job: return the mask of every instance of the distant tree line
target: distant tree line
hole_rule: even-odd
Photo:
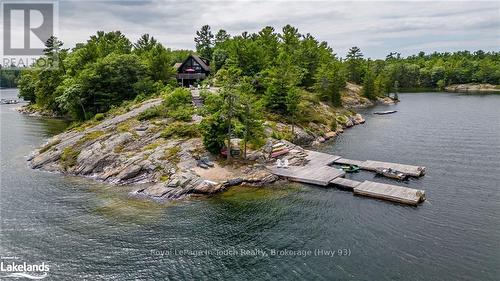
[[[500,84],[500,52],[485,52],[481,50],[472,53],[468,51],[451,52],[426,54],[424,52],[404,58],[398,53],[390,53],[385,60],[377,60],[363,59],[360,51],[355,47],[350,49],[345,61],[348,71],[348,79],[353,82],[367,84],[371,85],[373,89],[371,96],[380,96],[392,91],[396,81],[400,88],[405,89],[431,88],[443,90],[446,86],[453,84],[478,83],[488,83],[496,85]],[[359,59],[352,59],[356,57]]]
[[[241,35],[231,36],[224,30],[220,30],[213,34],[209,26],[205,25],[198,31],[195,39],[197,51],[200,55],[211,60],[215,70],[233,67],[239,69],[243,75],[254,78],[257,92],[267,96],[268,107],[281,112],[286,112],[285,100],[286,92],[295,87],[299,87],[317,93],[321,99],[340,105],[339,91],[344,87],[346,81],[367,86],[365,93],[371,99],[389,94],[397,81],[401,89],[416,88],[432,88],[441,89],[450,84],[473,83],[483,83],[500,84],[500,52],[485,52],[481,50],[474,52],[465,51],[425,54],[424,52],[403,58],[399,53],[390,53],[385,60],[379,59],[375,60],[365,59],[359,47],[351,47],[344,59],[337,57],[326,42],[319,42],[310,34],[300,34],[297,29],[289,25],[285,26],[280,34],[271,27],[267,27],[256,33],[243,32]]]
[[[205,117],[201,125],[205,145],[214,153],[227,144],[232,136],[241,137],[246,142],[257,144],[263,135],[263,120],[270,116],[291,123],[292,136],[296,124],[315,121],[309,117],[311,104],[318,105],[319,101],[338,107],[342,105],[342,94],[347,82],[363,85],[363,94],[369,99],[386,96],[397,89],[414,88],[442,88],[450,84],[470,82],[500,84],[500,53],[485,51],[445,53],[420,54],[403,58],[399,53],[391,53],[384,59],[373,60],[365,58],[361,50],[353,46],[344,58],[338,57],[327,43],[318,40],[310,34],[301,34],[297,28],[287,24],[279,32],[268,26],[255,33],[244,32],[238,35],[231,35],[223,29],[212,34],[210,26],[205,25],[195,34],[196,53],[209,60],[212,73],[208,83],[214,83],[221,87],[219,94],[204,94],[205,106],[201,113]],[[58,65],[33,66],[28,70],[22,70],[18,78],[14,72],[2,72],[2,81],[17,81],[21,96],[41,109],[46,109],[82,120],[90,119],[98,113],[103,113],[127,100],[140,99],[160,92],[167,86],[176,87],[174,63],[183,61],[191,51],[168,49],[147,33],[134,44],[120,32],[98,32],[84,43],[79,43],[71,50],[63,48],[63,43],[54,36],[47,41],[43,56]],[[182,116],[186,115],[187,110],[181,110]]]
[[[0,87],[3,88],[15,88],[17,85],[17,81],[20,74],[20,70],[3,69],[1,65],[0,67]]]

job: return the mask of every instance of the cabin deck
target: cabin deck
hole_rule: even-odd
[[[425,191],[393,185],[368,181],[360,182],[344,178],[345,172],[329,165],[334,163],[343,164],[351,164],[360,166],[360,168],[371,171],[378,167],[389,167],[411,174],[421,176],[426,169],[422,167],[374,161],[362,161],[346,159],[339,156],[319,152],[304,150],[308,154],[307,159],[310,161],[304,166],[290,166],[287,168],[267,167],[274,174],[288,179],[294,181],[324,186],[331,184],[353,191],[355,195],[367,196],[405,204],[415,205],[425,200]]]

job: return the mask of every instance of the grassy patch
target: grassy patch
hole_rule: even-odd
[[[181,122],[174,122],[166,127],[163,131],[160,136],[164,138],[170,138],[174,137],[183,138],[187,138],[198,137],[200,134],[198,125],[194,124],[190,124]]]
[[[336,117],[336,121],[341,124],[343,125],[347,124],[347,123],[349,120],[350,119],[346,116],[344,115],[340,115]]]
[[[61,155],[60,164],[61,162],[62,167],[66,170],[71,167],[72,167],[77,164],[76,163],[78,157],[80,153],[80,151],[78,150],[76,150],[70,147],[66,147]]]
[[[160,117],[167,117],[167,109],[163,104],[153,107],[152,107],[144,111],[138,115],[137,119],[141,121],[148,120]]]
[[[118,145],[113,149],[114,153],[118,153],[117,154],[121,153],[124,149],[125,148],[123,144],[119,144],[121,145]]]
[[[56,140],[54,141],[53,141],[47,144],[41,148],[39,152],[42,153],[46,152],[47,151],[53,147],[54,146],[60,143],[62,141],[60,140]]]
[[[154,143],[152,143],[147,145],[143,147],[143,151],[150,150],[157,148],[160,144],[161,143],[156,142]]]
[[[167,160],[172,163],[176,163],[175,164],[179,163],[180,159],[178,155],[178,154],[181,150],[180,146],[173,146],[173,147],[166,149],[162,158],[163,160]]]
[[[132,118],[124,122],[123,122],[117,126],[117,131],[121,133],[128,132],[132,133],[134,136],[135,137],[139,137],[136,131],[132,128],[140,123],[135,119]]]
[[[100,137],[106,133],[103,131],[95,131],[87,134],[79,140],[77,141],[76,145],[78,146],[83,145],[83,144],[96,139]]]
[[[162,175],[159,180],[161,181],[159,182],[167,182],[170,178],[170,176],[168,175]]]
[[[282,140],[293,141],[293,136],[290,129],[289,128],[285,128],[285,129],[281,131],[273,130],[271,136],[271,137],[275,139]]]

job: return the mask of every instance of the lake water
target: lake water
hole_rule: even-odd
[[[160,204],[127,198],[130,187],[107,186],[90,180],[32,170],[27,167],[26,156],[49,137],[63,130],[66,125],[63,121],[23,116],[12,110],[16,105],[1,105],[1,171],[0,208],[1,212],[0,253],[4,262],[9,257],[17,257],[19,262],[44,263],[50,265],[49,280],[162,280],[166,279],[287,280],[498,280],[500,267],[500,95],[477,95],[434,93],[400,94],[402,102],[394,106],[379,106],[363,111],[367,123],[348,130],[335,140],[321,146],[316,149],[360,160],[369,159],[427,166],[427,176],[411,180],[405,186],[426,190],[428,200],[417,208],[356,196],[347,191],[296,184],[261,189],[237,187],[211,198]],[[352,178],[391,182],[363,171]],[[370,114],[376,110],[398,110],[397,114],[381,116]],[[2,90],[1,98],[16,96],[16,90]],[[313,254],[304,257],[296,255],[308,250]],[[332,249],[337,255],[325,256]],[[273,250],[282,251],[272,256]]]

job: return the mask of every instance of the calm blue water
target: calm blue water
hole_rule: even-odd
[[[401,94],[402,103],[395,106],[374,108],[364,111],[367,123],[348,130],[334,141],[325,144],[317,149],[355,159],[369,159],[423,165],[427,167],[428,173],[425,177],[408,181],[407,186],[426,190],[428,200],[417,208],[354,196],[346,191],[295,184],[260,189],[239,187],[209,199],[196,199],[168,204],[159,204],[127,198],[129,188],[103,185],[93,181],[32,170],[27,167],[26,155],[50,136],[64,129],[66,124],[61,121],[22,116],[11,109],[16,106],[0,105],[1,128],[0,253],[2,257],[17,256],[20,261],[49,263],[50,267],[49,280],[152,280],[156,279],[301,280],[496,280],[500,271],[500,95],[427,94]],[[265,256],[258,253],[284,249],[292,251],[347,249],[349,256]],[[365,171],[353,178],[387,181]],[[371,111],[397,109],[397,114],[376,117]],[[200,256],[187,255],[183,250],[212,250]],[[1,97],[16,95],[15,90],[2,90]],[[258,254],[253,256],[247,250],[254,250]]]

